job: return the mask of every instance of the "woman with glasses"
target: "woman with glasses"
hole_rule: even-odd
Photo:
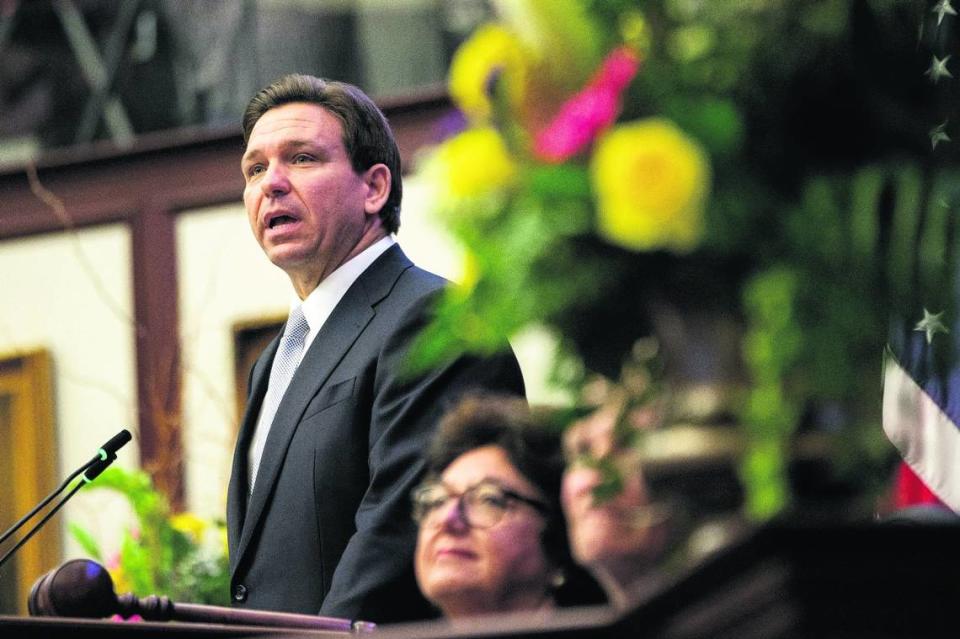
[[[572,566],[559,499],[563,462],[558,438],[538,425],[523,399],[494,396],[470,396],[445,415],[428,456],[428,477],[413,493],[413,514],[420,527],[415,559],[416,578],[424,595],[449,619],[497,613],[544,610],[568,603],[597,603],[600,591]]]

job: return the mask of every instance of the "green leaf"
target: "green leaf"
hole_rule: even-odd
[[[589,175],[586,167],[568,164],[560,164],[558,165],[536,165],[529,169],[526,176],[527,181],[526,185],[531,195],[541,198],[548,199],[566,200],[572,198],[589,199],[591,195],[591,185]]]
[[[102,564],[104,562],[99,544],[95,539],[88,531],[77,524],[71,522],[67,524],[69,532],[82,548],[89,556]]]

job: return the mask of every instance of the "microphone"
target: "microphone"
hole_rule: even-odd
[[[28,610],[32,616],[54,616],[92,618],[101,618],[116,614],[127,617],[137,614],[147,621],[170,621],[226,624],[350,632],[356,633],[373,631],[374,623],[339,618],[276,612],[236,609],[212,605],[175,603],[167,597],[149,596],[141,599],[132,594],[116,595],[111,577],[105,568],[98,563],[87,559],[74,559],[47,573],[35,582],[31,589],[28,600]]]
[[[68,476],[62,484],[0,536],[0,544],[7,540],[44,507],[58,495],[79,475],[83,473],[83,479],[40,520],[27,534],[0,559],[0,567],[24,544],[84,485],[92,481],[104,471],[117,457],[117,451],[133,438],[128,430],[123,429],[104,444],[93,458],[84,464]]]
[[[87,483],[94,480],[98,476],[117,458],[117,451],[131,440],[132,436],[128,430],[123,429],[109,440],[98,450],[98,454],[88,463],[84,478]]]

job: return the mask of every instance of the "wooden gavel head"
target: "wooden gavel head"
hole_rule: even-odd
[[[107,570],[97,562],[87,559],[75,559],[66,562],[38,579],[31,588],[28,600],[28,611],[33,616],[47,616],[100,618],[110,616],[118,611],[118,601],[112,580]]]

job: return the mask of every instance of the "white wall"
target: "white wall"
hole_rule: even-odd
[[[176,232],[178,261],[181,350],[184,366],[183,391],[185,468],[188,504],[192,510],[207,516],[224,517],[226,491],[238,418],[235,407],[233,329],[237,322],[286,316],[292,290],[288,278],[267,260],[251,234],[242,205],[238,204],[182,213],[177,219]]]
[[[136,388],[131,283],[130,236],[125,226],[113,225],[67,234],[46,235],[0,243],[0,358],[42,348],[52,353],[58,453],[59,481],[90,458],[103,443],[122,428],[129,428],[136,438],[120,452],[117,464],[130,468],[139,464],[136,436]],[[82,489],[52,522],[53,526],[71,520],[84,526],[112,547],[118,546],[121,529],[129,514],[123,501],[103,491]],[[79,556],[79,550],[63,527],[66,556]]]

